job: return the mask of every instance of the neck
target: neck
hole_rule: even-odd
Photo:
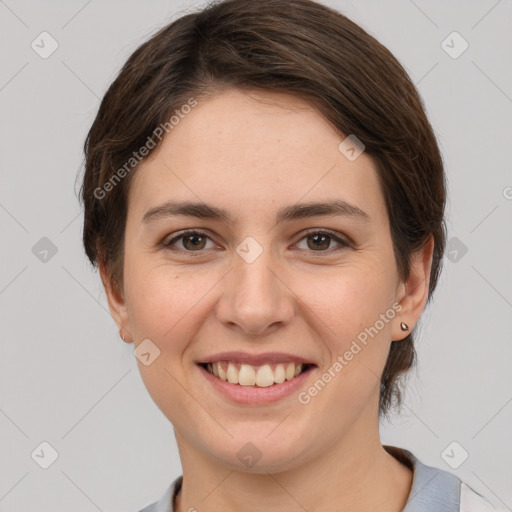
[[[357,425],[349,434],[321,454],[285,471],[256,473],[244,472],[225,465],[197,450],[176,431],[176,435],[183,468],[183,486],[176,499],[175,512],[185,512],[198,510],[202,512],[225,511],[263,512],[269,510],[307,510],[311,512],[367,511],[394,512],[404,509],[412,484],[412,471],[387,452],[381,444],[377,427],[373,435],[369,436],[363,425]]]

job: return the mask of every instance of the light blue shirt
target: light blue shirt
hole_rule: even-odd
[[[449,472],[422,464],[409,450],[388,446],[384,446],[387,451],[401,462],[408,466],[413,472],[413,480],[411,490],[405,507],[402,512],[466,512],[485,512],[495,510],[491,505],[482,499],[479,495],[456,476]],[[183,476],[179,476],[172,483],[158,501],[144,508],[139,512],[175,512],[173,506],[176,496],[181,488]]]

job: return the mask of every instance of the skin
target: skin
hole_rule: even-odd
[[[346,135],[338,133],[319,113],[299,98],[284,93],[248,92],[230,89],[199,103],[138,168],[129,194],[125,241],[123,290],[113,290],[104,267],[99,267],[112,315],[127,342],[137,345],[147,337],[160,349],[160,355],[149,367],[136,360],[144,382],[154,401],[173,425],[183,467],[184,483],[175,505],[177,510],[228,511],[306,510],[311,511],[369,510],[401,511],[408,499],[413,473],[384,450],[380,441],[378,413],[379,381],[392,342],[408,335],[399,328],[403,320],[412,329],[425,307],[432,256],[432,238],[413,258],[408,282],[400,281],[394,257],[388,219],[373,160],[364,153],[352,163],[337,148]],[[304,406],[294,394],[273,404],[253,406],[235,404],[216,392],[194,364],[203,356],[227,350],[243,350],[253,353],[280,351],[302,356],[318,364],[303,389],[310,387],[363,330],[377,321],[396,301],[402,308],[323,390]],[[348,216],[303,218],[275,226],[275,213],[283,206],[337,198],[354,204],[371,216],[368,223]],[[146,225],[140,221],[147,210],[171,199],[205,202],[228,210],[234,216],[234,223],[189,217],[167,217]],[[173,246],[186,252],[179,254],[162,245],[181,230],[200,229],[209,237],[198,248],[182,237]],[[317,249],[306,229],[330,229],[354,242],[346,248],[333,240]],[[256,239],[264,252],[250,265],[235,250],[248,235]],[[250,440],[263,455],[251,469],[242,465],[236,454]]]

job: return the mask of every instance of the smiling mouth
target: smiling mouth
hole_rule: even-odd
[[[257,366],[229,361],[219,361],[211,363],[199,363],[199,365],[211,374],[223,381],[242,386],[267,387],[278,385],[286,381],[289,381],[315,367],[315,364],[304,364],[291,362],[274,364],[266,364]]]

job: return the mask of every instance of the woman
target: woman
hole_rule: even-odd
[[[85,209],[84,244],[88,259],[99,268],[112,314],[124,342],[133,343],[143,381],[156,404],[173,425],[184,473],[145,511],[376,510],[394,512],[492,510],[489,504],[451,473],[423,465],[410,451],[380,444],[379,419],[400,403],[400,379],[414,363],[413,329],[437,285],[445,243],[445,178],[438,146],[416,90],[404,70],[387,49],[343,15],[310,0],[227,0],[184,16],[164,28],[135,51],[105,95],[85,144],[86,168],[81,194]]]

